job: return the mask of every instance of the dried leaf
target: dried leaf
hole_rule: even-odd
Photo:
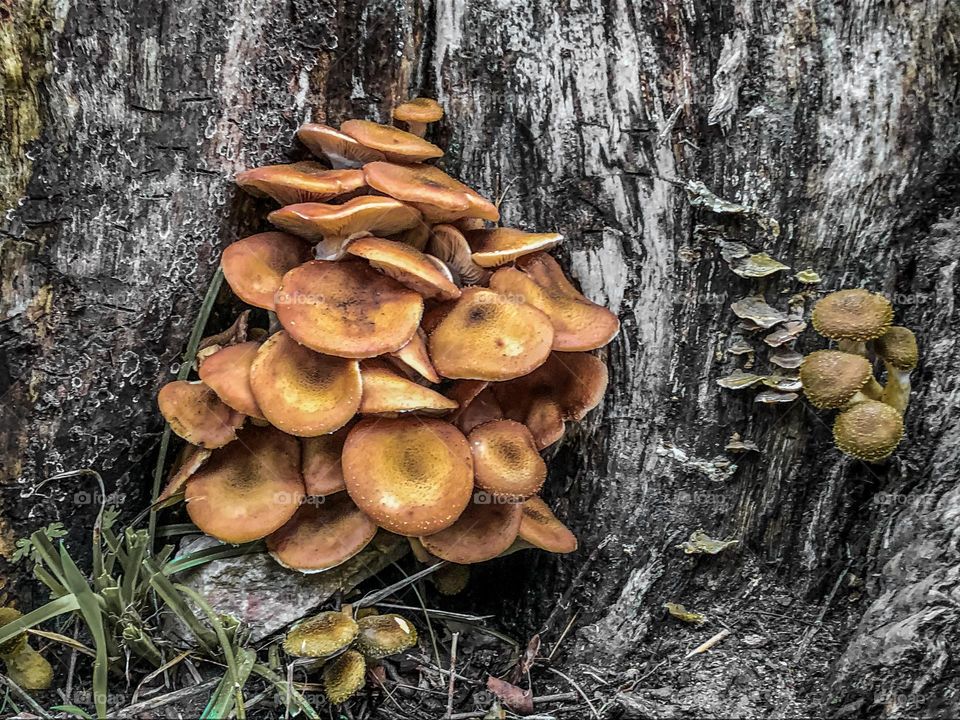
[[[708,536],[701,528],[692,533],[689,539],[676,547],[681,549],[687,554],[707,554],[714,555],[738,543],[738,540],[726,540],[724,541],[716,540]]]
[[[767,329],[779,323],[786,322],[789,318],[786,314],[772,307],[766,303],[763,297],[754,295],[746,297],[732,304],[731,309],[739,318],[750,321],[762,328]]]
[[[703,614],[687,610],[684,605],[675,603],[668,603],[663,604],[672,617],[687,623],[695,624],[699,625],[705,622],[706,618]]]
[[[742,259],[732,266],[733,272],[741,277],[750,278],[759,278],[768,276],[772,274],[790,269],[790,267],[780,262],[766,253],[761,252]]]
[[[743,371],[738,369],[729,375],[717,380],[717,384],[721,387],[732,390],[741,390],[752,386],[762,381],[764,376],[741,372]]]
[[[804,284],[817,284],[821,282],[820,276],[811,268],[807,268],[796,273],[795,278],[800,282]]]
[[[487,688],[503,702],[511,710],[520,715],[528,715],[534,712],[532,691],[522,689],[512,684],[490,675],[487,682]]]

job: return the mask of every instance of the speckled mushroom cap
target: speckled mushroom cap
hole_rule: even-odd
[[[587,351],[605,346],[617,335],[620,325],[619,320],[610,310],[587,299],[568,280],[556,260],[545,253],[539,253],[519,259],[516,268],[501,268],[490,278],[490,288],[507,296],[519,298],[539,309],[549,317],[554,329],[553,349],[564,352]]]
[[[833,350],[818,350],[804,357],[800,369],[800,378],[805,394],[814,406],[821,409],[840,408],[847,404],[860,390],[864,388],[873,376],[870,362],[864,356]]]
[[[192,444],[201,447],[211,449],[223,447],[235,439],[237,430],[244,422],[244,416],[223,403],[212,389],[200,381],[189,381],[177,380],[162,386],[157,398],[159,409],[175,434]]]
[[[518,533],[518,537],[536,547],[555,553],[569,553],[575,551],[578,546],[577,538],[573,534],[563,523],[559,521],[549,507],[541,498],[535,496],[528,499],[522,506],[522,517]]]
[[[345,489],[341,460],[342,448],[350,428],[346,426],[339,430],[329,434],[306,438],[301,438],[301,463],[307,496],[327,496]]]
[[[892,326],[885,334],[874,341],[874,348],[879,356],[892,367],[902,372],[912,371],[918,363],[918,348],[916,338],[913,332],[902,326]]]
[[[220,399],[231,408],[245,415],[260,419],[265,419],[257,403],[250,385],[250,368],[260,346],[259,342],[249,341],[224,347],[204,359],[198,369],[199,378],[215,392]]]
[[[870,400],[858,404],[839,414],[835,422],[833,430],[835,444],[844,453],[858,459],[872,463],[878,463],[888,458],[897,447],[903,436],[903,419],[896,409],[882,402]]]
[[[282,527],[266,538],[267,549],[277,562],[287,568],[304,573],[314,573],[324,571],[342,564],[363,550],[377,533],[377,526],[372,520],[360,511],[344,491],[324,498],[322,502],[308,502],[300,506],[295,515]]]
[[[444,115],[443,109],[437,101],[430,98],[416,97],[397,106],[392,113],[394,119],[404,122],[413,123],[430,123],[439,121]]]
[[[287,273],[277,294],[277,316],[284,329],[300,343],[318,352],[342,357],[366,358],[396,351],[408,343],[416,332],[423,312],[423,300],[420,295],[370,267],[365,261],[331,262],[317,260],[306,263]]]
[[[358,169],[337,169],[331,170],[314,161],[303,161],[295,163],[264,166],[247,170],[237,174],[236,183],[246,191],[258,197],[269,197],[283,205],[310,202],[322,202],[363,188],[366,184],[362,171]]]
[[[478,493],[472,502],[453,525],[434,534],[420,538],[425,548],[433,555],[457,564],[472,564],[492,559],[508,549],[517,537],[522,515],[521,505],[517,503],[497,502],[489,495]]]
[[[436,571],[429,576],[439,593],[446,596],[457,595],[465,589],[469,581],[470,575],[470,569],[468,565],[462,565],[450,563]]]
[[[355,240],[347,246],[347,253],[366,259],[372,266],[426,298],[436,298],[440,300],[449,300],[458,298],[462,292],[429,257],[412,246],[400,242],[369,236]]]
[[[863,289],[849,289],[831,293],[817,302],[812,311],[812,322],[817,332],[830,339],[862,341],[875,339],[886,333],[892,322],[893,312],[891,303],[882,296]]]
[[[321,354],[299,344],[286,331],[278,331],[261,346],[251,367],[250,382],[255,398],[264,415],[271,424],[292,435],[307,437],[327,434],[344,426],[356,413],[360,404],[362,386],[358,361],[350,359]]]
[[[473,189],[451,177],[438,168],[427,165],[405,165],[382,162],[376,162],[363,166],[366,182],[372,187],[394,198],[410,203],[421,212],[430,223],[445,222],[465,217],[476,217],[495,221],[499,219],[499,212],[495,206]]]
[[[443,156],[443,150],[422,138],[394,127],[360,119],[353,119],[341,123],[340,130],[365,146],[381,152],[388,161],[400,163],[416,163]]]
[[[438,532],[454,523],[469,503],[473,487],[473,464],[467,439],[450,423],[426,418],[363,419],[350,432],[344,446],[342,461],[347,490],[357,505],[383,528],[400,535],[417,536]]]
[[[544,363],[549,355],[554,335],[553,327],[548,317],[538,309],[487,289],[471,287],[464,289],[461,297],[429,335],[428,344],[431,357],[439,374],[450,379],[468,379],[502,381],[526,375]]]
[[[361,362],[361,374],[363,389],[359,412],[363,414],[386,415],[413,412],[422,414],[439,415],[446,414],[457,408],[456,402],[431,389],[418,384],[400,375],[384,362],[376,359]]]
[[[385,159],[384,154],[375,149],[364,146],[353,138],[329,126],[317,123],[306,123],[297,130],[297,138],[317,157],[325,157],[331,164],[333,168],[358,168],[366,163]]]
[[[468,285],[484,284],[489,277],[489,271],[474,262],[471,249],[465,237],[458,228],[450,224],[437,224],[430,229],[430,238],[426,246],[428,252],[446,264],[463,285]]]
[[[417,641],[417,632],[414,626],[405,618],[396,614],[369,615],[358,620],[359,631],[355,643],[356,648],[367,658],[375,660],[397,654],[414,646]]]
[[[366,680],[366,663],[362,654],[354,650],[347,650],[325,665],[323,672],[323,682],[326,695],[331,704],[337,705],[343,703],[364,687]]]
[[[442,380],[437,373],[428,354],[426,336],[421,328],[414,335],[408,343],[390,355],[391,359],[405,371],[410,371],[414,372],[431,383],[438,383]]]
[[[274,297],[283,277],[288,271],[309,259],[311,249],[302,239],[282,232],[264,232],[232,242],[224,251],[221,258],[221,265],[225,279],[235,294],[245,303],[269,310],[275,310]]]
[[[326,611],[302,621],[293,627],[287,634],[283,643],[284,651],[291,656],[318,658],[326,657],[347,647],[354,641],[359,632],[359,626],[353,618],[342,612]]]
[[[237,441],[214,453],[205,465],[197,471],[186,485],[185,496],[189,516],[201,531],[226,543],[240,544],[263,538],[283,526],[295,513],[304,496],[304,487],[300,469],[300,448],[297,439],[274,428],[249,426],[240,433]]]
[[[546,465],[538,450],[535,440],[526,426],[518,422],[510,420],[494,420],[473,428],[468,436],[474,459],[475,485],[490,494],[496,499],[506,498],[515,501],[523,500],[537,493],[543,485],[547,475]]]
[[[560,233],[533,233],[511,228],[500,227],[491,229],[482,229],[469,231],[464,235],[471,248],[473,261],[483,267],[497,267],[526,255],[555,247],[564,239]]]

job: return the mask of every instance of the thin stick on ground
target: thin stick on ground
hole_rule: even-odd
[[[214,679],[195,685],[168,693],[127,707],[117,711],[116,717],[130,717],[162,707],[207,692],[220,682],[219,678]]]
[[[730,629],[724,629],[699,646],[690,651],[682,660],[686,660],[695,655],[703,653],[709,650],[731,634]]]
[[[531,700],[535,705],[556,702],[564,702],[577,699],[580,696],[572,691],[567,693],[562,693],[535,697]],[[454,714],[449,716],[446,720],[471,720],[486,717],[488,710],[481,710]],[[551,712],[556,712],[560,709],[553,711]],[[527,716],[532,718],[533,716]]]
[[[31,711],[41,718],[48,719],[51,717],[38,702],[16,683],[4,675],[0,673],[0,684],[17,696],[30,707]]]
[[[453,706],[456,676],[457,644],[458,644],[459,632],[452,632],[450,663],[450,675],[448,687],[447,710],[446,714],[449,719],[453,714]]]
[[[567,681],[582,698],[588,706],[595,717],[599,720],[601,717],[597,710],[583,689],[569,676],[554,668],[546,667],[547,670]]]

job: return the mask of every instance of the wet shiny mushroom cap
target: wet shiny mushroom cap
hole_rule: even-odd
[[[443,109],[437,101],[428,98],[416,97],[396,107],[392,114],[394,119],[408,124],[410,132],[420,137],[424,134],[427,124],[439,121],[443,116]]]
[[[366,680],[366,663],[362,654],[354,650],[348,650],[325,665],[323,672],[323,682],[326,695],[331,704],[336,705],[343,703],[364,687]]]
[[[817,332],[826,337],[838,340],[866,341],[877,338],[886,333],[892,323],[893,311],[891,303],[882,296],[863,289],[849,289],[831,293],[817,302],[812,311],[812,322]]]
[[[438,383],[442,380],[437,373],[428,354],[426,336],[422,329],[418,330],[408,343],[390,355],[391,359],[405,371],[410,371],[414,372],[431,383]]]
[[[372,520],[360,511],[344,491],[321,499],[323,502],[311,501],[301,505],[294,516],[282,527],[266,538],[267,549],[277,562],[287,568],[304,573],[315,573],[338,566],[358,554],[377,534],[377,526]]]
[[[488,494],[477,493],[471,503],[453,525],[434,534],[420,538],[425,548],[433,555],[458,564],[472,564],[492,559],[508,549],[517,537],[521,521],[522,507],[519,503],[498,502]]]
[[[885,334],[874,341],[874,347],[877,353],[884,361],[897,370],[904,372],[912,371],[918,363],[918,348],[916,338],[913,332],[902,326],[892,326]]]
[[[235,439],[237,430],[244,422],[244,416],[223,403],[213,390],[201,382],[177,380],[164,385],[159,392],[157,398],[159,409],[174,433],[188,442],[199,447],[211,449],[223,447]]]
[[[353,618],[342,612],[326,611],[304,620],[293,627],[287,634],[282,645],[286,653],[295,657],[324,658],[347,647],[355,640],[359,632],[359,626]]]
[[[800,369],[800,379],[806,396],[815,407],[822,409],[840,408],[847,404],[860,390],[864,388],[873,376],[871,363],[864,356],[833,350],[818,350],[804,357]]]
[[[521,259],[515,268],[500,268],[490,279],[490,288],[510,297],[518,297],[545,313],[550,319],[554,329],[553,349],[564,352],[585,351],[599,348],[608,344],[619,331],[619,319],[608,309],[590,301],[574,288],[564,274],[559,264],[549,255],[539,253]]]
[[[333,168],[359,168],[365,163],[383,160],[385,156],[381,152],[363,145],[351,137],[329,126],[317,123],[306,123],[297,130],[297,137],[315,156],[328,159]]]
[[[350,432],[345,443],[342,460],[347,490],[357,505],[383,528],[400,535],[419,536],[437,532],[453,524],[470,501],[473,485],[473,466],[468,441],[454,426],[439,420],[412,417],[408,418],[362,420]]]
[[[555,553],[569,553],[575,551],[578,546],[577,538],[573,534],[563,523],[559,521],[549,507],[541,498],[535,496],[528,499],[522,506],[522,517],[518,533],[518,537],[536,547]]]
[[[541,365],[549,355],[553,340],[553,327],[548,317],[536,308],[483,288],[470,287],[464,289],[461,296],[429,335],[428,345],[434,365],[441,376],[452,379],[468,379],[502,381],[525,375]]]
[[[414,626],[405,618],[396,614],[379,614],[364,617],[358,620],[359,632],[355,643],[358,650],[367,658],[374,660],[398,654],[416,645],[417,639],[417,632]]]
[[[310,258],[310,247],[302,239],[282,232],[264,232],[232,242],[222,253],[221,264],[225,279],[235,294],[245,303],[269,310],[275,309],[274,297],[283,276],[290,270]]]
[[[359,408],[362,388],[359,366],[356,360],[321,354],[298,344],[285,330],[272,335],[259,349],[250,371],[250,383],[258,404],[268,421],[276,427],[292,435],[310,437],[330,433],[342,427],[352,418]]]
[[[525,425],[511,420],[496,420],[479,425],[472,429],[468,436],[474,460],[476,486],[490,494],[496,499],[517,501],[524,500],[540,490],[547,476],[546,464],[540,455],[533,436]]]
[[[288,272],[277,295],[277,316],[284,329],[300,343],[318,352],[341,357],[366,358],[397,351],[411,340],[419,325],[423,310],[423,299],[419,294],[375,270],[363,261],[326,262],[317,260],[302,265]]]
[[[388,161],[400,163],[416,163],[443,156],[443,150],[422,138],[394,127],[365,120],[353,119],[341,123],[340,130],[365,146],[378,151],[383,154]]]
[[[369,236],[355,240],[347,246],[347,253],[367,260],[373,267],[429,299],[449,300],[458,298],[462,291],[449,279],[448,274],[426,255],[410,245],[395,241]]]
[[[345,427],[333,433],[301,439],[302,460],[301,462],[307,496],[327,496],[345,489],[341,461],[342,449],[350,427]]]
[[[185,496],[189,517],[201,531],[226,543],[240,544],[263,538],[283,526],[295,513],[304,496],[304,487],[300,469],[300,449],[297,439],[274,428],[249,426],[240,432],[237,441],[215,452],[203,467],[196,472],[186,485]]]
[[[411,204],[423,213],[424,217],[431,223],[444,222],[465,217],[475,217],[494,220],[499,219],[499,212],[495,206],[470,187],[451,177],[438,168],[426,165],[404,165],[377,161],[364,166],[365,179],[370,186],[394,198]]]
[[[497,267],[526,255],[555,247],[564,239],[560,233],[533,233],[511,228],[499,227],[499,228],[468,231],[465,235],[467,241],[471,248],[473,261],[483,267]]]
[[[418,384],[402,376],[384,362],[376,359],[361,362],[361,374],[363,389],[359,413],[365,414],[387,415],[412,412],[421,414],[438,415],[449,413],[457,408],[457,403],[431,389]]]
[[[869,400],[853,406],[838,415],[833,428],[834,441],[838,449],[850,456],[871,463],[878,463],[889,457],[900,443],[903,435],[903,421],[899,411],[883,402]]]
[[[295,163],[264,166],[247,170],[237,174],[236,181],[239,186],[256,197],[269,197],[283,205],[310,202],[321,202],[359,190],[366,185],[362,171],[358,169],[337,169],[331,170],[314,161],[304,161]]]
[[[231,408],[245,415],[260,419],[265,418],[257,403],[250,385],[250,368],[261,344],[252,340],[221,348],[203,360],[198,369],[199,378],[218,395],[220,399]]]

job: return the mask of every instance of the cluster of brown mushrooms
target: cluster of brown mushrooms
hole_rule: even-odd
[[[892,325],[893,311],[891,303],[883,296],[861,289],[850,289],[831,293],[819,301],[813,309],[812,320],[815,329],[821,335],[838,342],[838,350],[817,350],[804,358],[800,368],[800,377],[806,397],[816,408],[841,410],[835,421],[833,430],[835,444],[843,453],[868,462],[879,462],[889,457],[900,443],[903,433],[903,416],[908,404],[910,392],[910,374],[919,361],[915,335],[908,328]],[[879,358],[886,367],[886,382],[882,387],[873,374],[873,357]]]
[[[184,494],[190,519],[204,532],[229,544],[265,538],[269,552],[283,566],[303,572],[328,571],[356,554],[381,530],[406,536],[420,560],[440,558],[457,565],[475,564],[525,546],[570,553],[578,542],[538,496],[547,474],[540,452],[563,437],[565,421],[579,420],[600,402],[608,382],[605,364],[589,352],[608,344],[620,328],[615,314],[580,295],[547,250],[561,242],[561,235],[487,226],[500,220],[497,206],[426,161],[443,156],[442,150],[421,137],[427,124],[443,116],[439,104],[420,98],[398,107],[394,114],[410,131],[363,120],[346,120],[339,129],[312,123],[298,129],[298,138],[320,160],[262,167],[238,174],[236,182],[247,191],[282,204],[267,219],[281,231],[264,232],[231,243],[220,262],[227,283],[244,303],[269,311],[270,331],[246,331],[245,321],[210,341],[198,356],[198,381],[174,381],[161,388],[158,405],[174,431],[190,444],[160,500]],[[449,571],[445,587],[456,590],[466,572]]]

